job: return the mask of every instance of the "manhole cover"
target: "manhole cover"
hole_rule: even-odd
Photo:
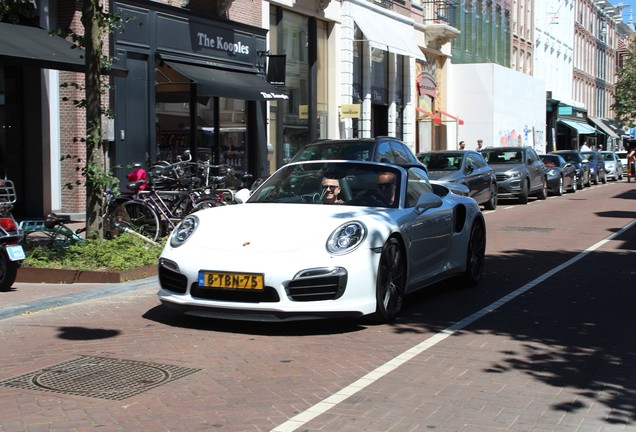
[[[0,386],[24,389],[55,392],[59,393],[114,400],[121,400],[196,372],[201,371],[199,369],[129,360],[85,356],[78,359],[72,360],[0,382]]]
[[[507,231],[511,231],[532,232],[539,232],[543,233],[550,232],[554,230],[554,228],[538,227],[533,227],[513,226],[506,226],[501,228],[498,230]]]

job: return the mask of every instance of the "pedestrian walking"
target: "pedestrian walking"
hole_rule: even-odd
[[[477,142],[477,147],[476,151],[479,152],[483,149],[483,141],[482,139],[478,139]]]
[[[458,146],[459,150],[465,150],[465,143],[462,139],[462,141],[460,141]]]

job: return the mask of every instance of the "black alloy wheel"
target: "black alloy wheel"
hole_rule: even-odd
[[[485,231],[483,225],[476,221],[472,226],[469,239],[468,238],[466,269],[462,279],[464,283],[470,286],[476,286],[480,281],[482,277],[485,265],[486,237]]]
[[[374,315],[375,320],[382,323],[387,323],[395,320],[402,308],[406,279],[406,266],[405,257],[401,243],[396,238],[390,238],[385,244],[381,253],[376,284],[376,311]]]
[[[490,187],[490,198],[489,200],[485,202],[484,207],[486,210],[495,210],[497,206],[497,200],[498,202],[497,193],[497,187],[495,184],[491,184]]]

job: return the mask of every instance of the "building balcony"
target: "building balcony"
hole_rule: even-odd
[[[451,26],[455,23],[455,19],[458,7],[458,0],[423,0],[421,2],[424,14],[423,19],[424,24],[446,24]]]

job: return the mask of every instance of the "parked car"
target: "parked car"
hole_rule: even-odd
[[[532,147],[525,146],[517,147],[490,147],[483,149],[480,153],[491,168],[495,169],[498,188],[498,197],[516,197],[519,203],[526,204],[530,195],[535,195],[542,200],[547,198],[547,169]]]
[[[421,152],[417,154],[417,159],[427,167],[428,173],[430,179],[462,184],[468,188],[470,196],[487,210],[494,210],[497,205],[497,184],[495,172],[478,152],[470,150],[463,151],[459,150],[449,150],[447,151]]]
[[[562,156],[554,154],[544,154],[539,156],[546,166],[547,172],[547,181],[549,193],[560,197],[566,191],[574,193],[577,189],[576,171],[574,165],[566,161]]]
[[[575,150],[558,150],[550,153],[551,154],[557,154],[561,156],[568,162],[573,164],[575,168],[577,177],[577,189],[582,189],[587,186],[591,186],[590,179],[591,179],[588,161],[583,159],[583,158],[579,152]]]
[[[587,159],[589,164],[591,181],[594,185],[598,185],[600,183],[607,184],[607,178],[604,161],[600,151],[585,151],[580,153],[583,159]]]
[[[628,151],[622,150],[623,151],[619,151],[615,152],[617,156],[621,162],[623,168],[623,172],[624,176],[627,172],[628,168],[628,163],[627,159]]]
[[[457,195],[441,185],[432,185],[422,165],[403,166],[357,161],[310,161],[286,164],[266,180],[250,195],[245,189],[237,193],[237,200],[242,201],[246,192],[249,197],[243,204],[205,209],[185,217],[173,231],[159,259],[158,267],[160,287],[158,297],[163,304],[189,315],[243,320],[274,321],[367,315],[374,314],[378,321],[389,322],[399,314],[405,295],[442,279],[455,278],[466,286],[477,284],[481,280],[485,258],[486,234],[485,219],[473,198]],[[344,204],[327,204],[322,201],[326,194],[325,179],[335,188],[336,180],[343,191]]]
[[[605,165],[605,169],[608,179],[612,179],[615,181],[623,179],[623,165],[620,159],[616,153],[611,151],[602,151],[600,152]]]
[[[409,147],[397,138],[382,136],[374,138],[340,139],[336,140],[330,139],[319,140],[306,145],[300,149],[296,155],[294,155],[290,162],[295,162],[313,160],[348,160],[371,161],[396,164],[418,164],[420,163]]]

